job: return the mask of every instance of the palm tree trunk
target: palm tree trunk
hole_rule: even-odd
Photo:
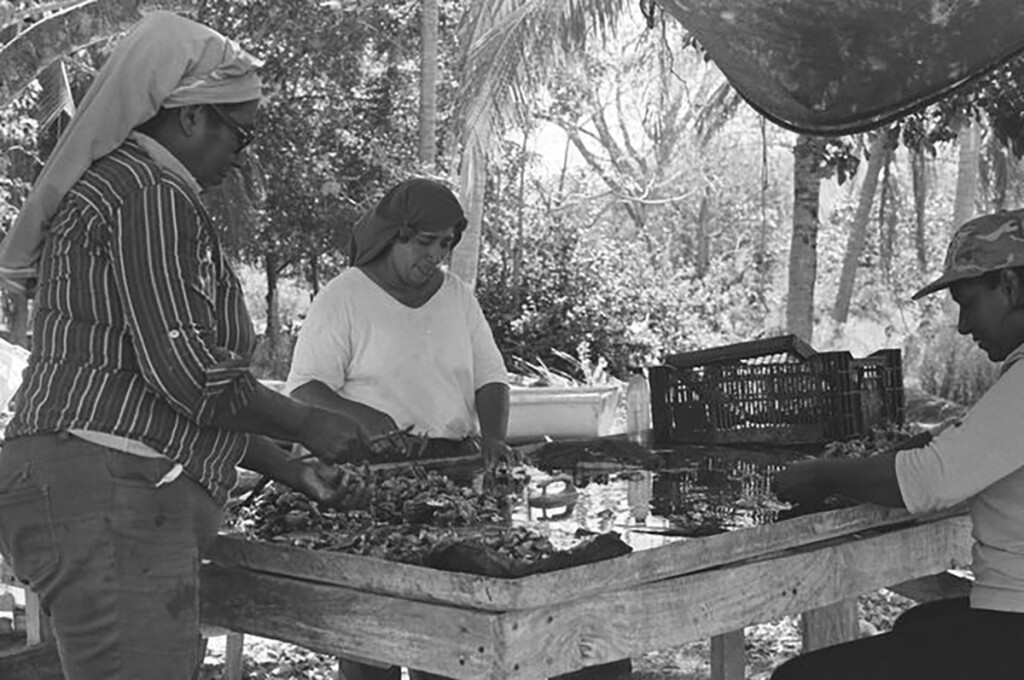
[[[975,206],[979,180],[980,134],[977,126],[972,125],[967,120],[960,130],[959,137],[960,148],[956,189],[954,201],[954,229],[958,227],[975,216]]]
[[[820,166],[822,146],[822,139],[800,134],[794,146],[794,190],[793,229],[789,261],[789,288],[787,297],[786,324],[787,330],[811,344],[813,337],[814,292],[816,272],[816,244],[819,227],[818,206],[821,177]]]
[[[890,134],[888,130],[882,130],[875,135],[871,142],[867,167],[862,185],[857,208],[850,229],[836,299],[831,316],[837,325],[845,323],[848,317],[859,258],[863,252],[871,210],[878,185],[879,175],[888,158],[890,146],[889,142]]]
[[[266,301],[266,316],[265,339],[271,357],[276,357],[277,349],[279,344],[280,334],[279,304],[277,286],[278,288],[279,272],[277,262],[277,256],[269,251],[264,258],[264,266],[267,286]]]
[[[706,186],[701,199],[697,225],[696,275],[701,279],[706,275],[710,265],[710,245],[711,239],[709,231],[710,215],[711,211],[709,202],[710,188]]]
[[[915,212],[915,226],[914,239],[916,256],[919,272],[927,271],[928,257],[925,225],[926,223],[926,209],[928,194],[928,175],[927,160],[923,151],[914,149],[911,153],[912,177]]]
[[[438,52],[438,9],[437,0],[422,0],[421,11],[421,55],[418,158],[424,171],[433,172],[436,160],[437,94]]]
[[[477,276],[486,180],[486,156],[481,146],[481,141],[476,134],[471,132],[466,142],[462,157],[460,174],[461,196],[467,219],[467,227],[451,258],[451,271],[471,286],[475,286]]]
[[[987,135],[986,142],[987,149],[982,157],[987,159],[989,163],[989,189],[991,198],[990,207],[992,211],[1002,211],[1007,209],[1009,179],[1011,172],[1011,160],[1007,147],[1000,141],[996,135]]]

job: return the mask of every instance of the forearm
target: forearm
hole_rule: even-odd
[[[341,413],[357,419],[362,410],[369,408],[364,405],[342,397],[324,383],[317,381],[310,381],[298,387],[291,392],[291,397],[303,403]]]
[[[229,415],[218,415],[215,421],[215,426],[230,430],[246,432],[292,442],[301,442],[305,423],[310,414],[311,406],[281,394],[260,383],[247,403],[241,410]]]
[[[389,431],[395,428],[395,424],[389,415],[370,406],[342,397],[324,383],[317,381],[310,381],[294,389],[291,394],[292,398],[303,403],[342,414],[361,424],[371,433],[378,434]]]
[[[510,407],[510,390],[507,384],[501,383],[489,383],[478,389],[475,395],[475,404],[480,425],[482,438],[503,441],[507,438],[508,423]]]
[[[863,458],[817,461],[821,469],[817,472],[827,493],[840,495],[857,500],[890,507],[905,507],[895,470],[895,452],[886,452]]]
[[[294,488],[298,483],[299,462],[289,456],[287,452],[273,441],[266,437],[257,435],[249,436],[249,445],[241,462],[241,467],[251,470],[271,479],[285,484]]]

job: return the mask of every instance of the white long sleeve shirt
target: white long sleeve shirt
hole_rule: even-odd
[[[1007,356],[1000,378],[969,411],[959,426],[947,428],[927,447],[897,453],[895,467],[901,493],[908,510],[917,513],[946,508],[967,500],[973,527],[972,570],[976,579],[971,592],[971,605],[975,608],[1005,611],[1024,612],[1024,361],[1024,346]]]

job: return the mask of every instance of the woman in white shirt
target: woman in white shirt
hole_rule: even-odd
[[[343,412],[363,424],[372,436],[400,428],[437,440],[479,442],[485,464],[492,464],[511,453],[505,442],[509,409],[509,392],[506,369],[491,332],[471,288],[442,267],[467,226],[461,205],[449,189],[431,179],[413,178],[393,187],[353,229],[350,253],[351,267],[334,279],[314,299],[299,333],[286,388],[298,400]],[[398,678],[399,667],[381,668],[343,658],[342,671],[347,680]],[[414,678],[426,675],[413,671]]]

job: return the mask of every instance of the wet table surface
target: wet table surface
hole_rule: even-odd
[[[643,461],[595,460],[596,456],[574,462],[561,443],[558,453],[571,464],[543,465],[543,448],[532,453],[546,469],[528,468],[530,480],[514,507],[513,522],[548,534],[557,545],[568,546],[593,533],[617,532],[634,550],[654,548],[675,540],[703,537],[773,523],[812,512],[854,505],[841,499],[831,499],[826,508],[798,508],[778,500],[771,491],[771,477],[790,461],[814,455],[815,448],[756,448],[689,446],[660,447],[650,450],[657,459],[657,465],[643,465]]]

